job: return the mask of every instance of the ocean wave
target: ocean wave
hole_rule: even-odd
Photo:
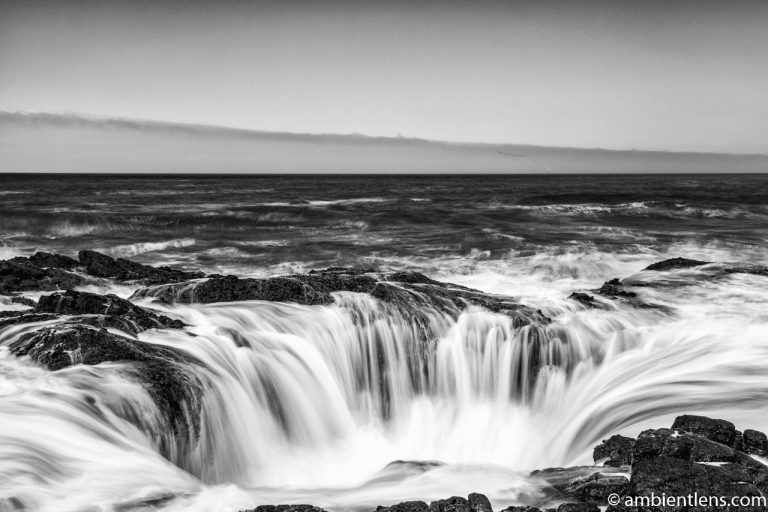
[[[245,246],[260,247],[284,247],[288,245],[288,241],[284,240],[261,240],[257,241],[246,241],[236,242],[237,245]]]
[[[121,245],[105,249],[101,249],[100,252],[105,252],[113,256],[127,258],[149,252],[161,251],[170,248],[180,248],[192,246],[196,244],[196,240],[189,238],[183,238],[181,239],[176,239],[159,242],[145,242]]]
[[[389,201],[392,199],[388,199],[379,197],[371,197],[369,198],[354,198],[348,199],[326,200],[313,200],[306,202],[311,206],[323,206],[348,205],[366,203],[380,203]]]
[[[76,222],[65,220],[52,225],[49,229],[50,236],[55,237],[75,237],[97,233],[111,228],[111,226],[87,222]]]
[[[297,222],[301,222],[305,220],[305,218],[303,215],[286,212],[268,212],[270,213],[261,214],[256,217],[259,222],[290,223]]]

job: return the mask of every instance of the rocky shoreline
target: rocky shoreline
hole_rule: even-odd
[[[182,445],[194,443],[204,385],[188,368],[200,363],[182,351],[141,341],[135,336],[146,329],[183,329],[183,322],[135,304],[131,300],[150,299],[163,303],[206,303],[257,300],[322,305],[334,302],[333,292],[363,292],[407,314],[426,333],[425,308],[455,317],[472,306],[509,316],[516,327],[551,323],[543,312],[517,303],[512,297],[499,296],[431,279],[417,272],[381,272],[371,269],[332,268],[304,274],[260,279],[213,275],[144,265],[91,251],[81,251],[77,258],[41,252],[0,262],[0,297],[13,308],[0,311],[0,332],[15,331],[3,343],[14,356],[24,357],[53,372],[76,364],[93,365],[105,362],[132,362],[139,380],[164,413],[167,424]],[[694,493],[710,496],[768,496],[768,467],[759,458],[768,456],[768,438],[761,432],[749,429],[740,431],[729,421],[699,416],[679,416],[671,427],[643,431],[636,439],[615,435],[594,448],[595,466],[545,469],[532,473],[551,490],[547,501],[561,503],[557,508],[509,507],[502,512],[593,512],[607,506],[607,512],[640,512],[712,510],[766,510],[762,507],[632,507],[607,501],[613,493],[623,498],[657,495],[684,496]],[[581,290],[568,297],[588,308],[600,307],[600,300],[619,301],[641,309],[659,307],[642,301],[633,287],[652,286],[639,280],[610,280],[591,295]],[[376,509],[383,512],[493,512],[489,500],[480,493],[430,502],[410,501]],[[768,274],[765,268],[715,265],[700,261],[675,258],[653,264],[644,270],[656,272],[707,266],[711,279],[733,273]],[[101,286],[112,283],[131,284],[139,287],[130,300],[77,290],[88,285]],[[309,505],[263,505],[247,512],[321,512],[320,508]],[[160,446],[164,454],[175,448]],[[36,300],[26,295],[43,293]]]

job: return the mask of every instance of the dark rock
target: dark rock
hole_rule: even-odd
[[[658,429],[654,430],[648,430],[641,433],[635,443],[632,454],[632,465],[640,461],[665,456],[698,462],[734,462],[738,460],[737,452],[728,446],[718,443],[699,435],[677,430],[665,429]]]
[[[422,501],[407,501],[386,507],[380,506],[376,508],[377,511],[382,512],[426,512],[428,509],[428,504]]]
[[[490,502],[486,496],[482,494],[476,493],[472,493],[468,495],[468,499],[471,512],[493,512],[493,510]]]
[[[12,296],[10,300],[13,303],[21,304],[27,306],[31,307],[35,307],[37,303],[33,300],[29,298],[21,296]]]
[[[249,300],[260,300],[319,305],[333,303],[332,292],[346,291],[369,294],[404,311],[410,316],[422,314],[425,308],[456,315],[469,306],[477,306],[512,317],[518,327],[533,322],[543,324],[550,323],[549,319],[540,312],[516,303],[511,298],[491,295],[465,287],[435,281],[415,272],[400,272],[382,275],[358,269],[333,268],[302,275],[261,279],[213,276],[199,283],[180,283],[139,290],[133,297],[153,297],[167,303],[204,303]]]
[[[672,269],[685,268],[689,268],[708,264],[709,262],[688,259],[679,257],[661,261],[650,265],[643,270],[660,271],[664,271]]]
[[[35,313],[51,313],[61,315],[100,315],[112,317],[97,325],[117,328],[134,334],[147,329],[162,327],[181,328],[184,324],[178,320],[172,320],[165,316],[159,316],[126,300],[111,294],[105,296],[92,293],[69,290],[68,291],[40,297],[39,301],[35,309]]]
[[[751,483],[742,480],[743,476],[723,468],[709,465],[704,465],[674,457],[662,456],[652,459],[642,460],[633,464],[630,482],[637,496],[665,495],[670,496],[686,496],[697,492],[700,496],[720,497],[747,496],[760,496],[760,490]],[[718,508],[712,508],[708,510],[727,510]],[[684,507],[677,510],[686,510]]]
[[[442,500],[438,500],[431,502],[428,508],[428,512],[471,512],[469,501],[462,497],[455,496],[450,498]]]
[[[79,262],[76,260],[67,256],[43,252],[38,252],[29,257],[29,261],[35,265],[42,268],[55,268],[69,270],[79,266]]]
[[[262,505],[255,508],[246,510],[240,512],[326,512],[325,510],[312,505],[302,504],[295,504],[293,505]]]
[[[598,291],[599,294],[610,297],[627,297],[632,298],[638,295],[634,292],[625,290],[623,284],[617,277],[611,280],[604,283]]]
[[[607,440],[603,440],[601,444],[595,447],[593,451],[593,458],[596,464],[599,460],[606,459],[604,465],[617,467],[631,464],[632,456],[632,451],[635,443],[634,439],[618,435],[615,435]]]
[[[568,296],[568,299],[574,300],[586,306],[591,308],[595,307],[595,298],[585,293],[578,292],[574,292]]]
[[[736,430],[734,424],[728,421],[720,419],[712,419],[704,416],[688,415],[683,415],[676,418],[671,429],[676,429],[700,435],[718,443],[733,447],[736,440]]]
[[[578,480],[572,483],[565,489],[567,493],[582,502],[600,504],[602,505],[607,504],[608,495],[615,494],[623,495],[627,492],[628,480],[625,476],[613,476],[597,473],[592,475],[585,480]]]
[[[541,512],[543,511],[539,508],[528,506],[511,506],[499,511],[502,512]]]
[[[67,325],[45,328],[23,334],[8,345],[11,353],[19,357],[25,356],[54,372],[75,364],[94,365],[105,362],[130,362],[136,379],[141,382],[160,410],[164,412],[176,436],[183,438],[186,433],[197,432],[202,386],[190,367],[199,363],[191,357],[171,348],[142,342],[83,325]]]
[[[15,292],[33,290],[46,290],[69,289],[81,284],[85,281],[82,276],[65,270],[49,268],[42,268],[31,262],[28,258],[18,257],[0,262],[0,294],[7,294]]]
[[[763,457],[768,456],[768,436],[762,432],[750,429],[746,429],[743,433],[742,451]]]
[[[203,272],[188,272],[172,269],[168,267],[155,267],[139,264],[132,261],[120,258],[116,259],[94,251],[86,250],[78,252],[79,261],[87,273],[96,277],[109,278],[121,281],[137,281],[147,285],[179,282],[204,277]]]
[[[600,512],[599,508],[596,504],[592,503],[563,503],[558,506],[556,510],[558,512]]]
[[[56,318],[56,315],[50,314],[42,314],[30,313],[28,311],[0,311],[0,329],[10,325],[38,322],[52,320]]]

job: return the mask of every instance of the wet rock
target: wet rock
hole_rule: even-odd
[[[199,363],[191,357],[171,348],[143,342],[114,334],[102,329],[97,329],[83,325],[66,325],[44,328],[23,334],[8,345],[10,352],[19,357],[26,357],[52,371],[59,370],[76,364],[95,365],[105,362],[133,362],[132,371],[137,381],[141,383],[167,418],[176,435],[183,439],[188,432],[197,432],[200,405],[199,400],[203,393],[201,384],[190,368]]]
[[[468,495],[468,499],[470,507],[471,512],[493,512],[493,510],[490,502],[486,496],[482,494],[476,493],[472,493]]]
[[[43,252],[38,252],[29,257],[29,261],[35,265],[42,268],[55,268],[69,270],[73,269],[81,264],[76,260],[67,256]]]
[[[0,262],[0,294],[7,294],[20,291],[69,289],[84,283],[84,278],[77,274],[56,268],[42,268],[34,264],[28,258],[18,257]]]
[[[734,424],[728,421],[720,419],[714,419],[703,416],[689,415],[683,415],[676,418],[671,429],[676,429],[700,435],[718,443],[731,447],[735,446],[736,436],[736,430]]]
[[[21,305],[28,306],[33,308],[35,307],[37,303],[33,300],[29,298],[21,296],[12,296],[11,299],[10,299],[12,303],[21,304]]]
[[[669,456],[661,456],[652,459],[642,460],[633,464],[632,473],[630,483],[636,495],[641,496],[661,495],[674,496],[686,496],[695,492],[700,495],[717,497],[750,496],[760,496],[760,490],[751,483],[742,480],[743,475],[716,466],[699,464],[691,461]]]
[[[746,453],[752,454],[764,457],[768,456],[768,437],[765,433],[750,429],[746,429],[743,433],[742,451]]]
[[[294,504],[292,505],[262,505],[255,508],[246,510],[240,512],[327,512],[323,509],[312,505],[302,504]]]
[[[56,319],[56,315],[52,314],[43,314],[29,313],[29,311],[0,311],[0,329],[12,325],[45,321]]]
[[[155,267],[144,265],[122,258],[115,259],[109,256],[90,250],[79,251],[78,257],[80,265],[82,265],[87,273],[93,276],[114,279],[120,281],[138,281],[145,285],[179,282],[204,277],[203,272],[187,272],[166,267]]]
[[[426,512],[428,509],[428,505],[423,501],[406,501],[388,507],[378,506],[376,509],[377,512]]]
[[[431,502],[428,508],[428,512],[471,512],[469,501],[462,497],[455,496],[450,498],[442,500],[438,500]]]
[[[259,300],[318,305],[333,303],[331,293],[345,291],[369,294],[408,313],[409,316],[424,315],[424,309],[435,310],[455,316],[470,306],[476,306],[511,317],[517,326],[533,323],[547,324],[551,320],[537,310],[518,304],[510,297],[492,295],[461,286],[435,281],[415,272],[401,272],[382,274],[360,269],[333,268],[301,275],[260,279],[248,278],[241,279],[235,276],[211,276],[205,281],[194,283],[180,283],[138,290],[133,297],[152,297],[167,303],[205,303],[247,300]]]
[[[528,506],[511,506],[499,511],[502,512],[541,512],[543,511],[539,508]]]
[[[680,257],[676,257],[658,262],[650,265],[643,270],[660,271],[683,268],[689,268],[708,264],[709,262],[688,259]]]
[[[656,429],[642,432],[637,439],[633,447],[632,460],[633,465],[640,461],[666,456],[699,462],[734,462],[738,460],[737,452],[728,446],[713,441],[705,437],[678,430],[668,429]]]
[[[603,505],[607,504],[608,495],[615,494],[623,495],[626,492],[628,484],[628,480],[625,476],[607,475],[597,473],[584,480],[579,480],[570,484],[566,489],[567,493],[576,498],[581,502],[592,503]]]
[[[184,324],[178,320],[173,320],[165,316],[151,312],[115,295],[100,295],[92,293],[69,290],[68,291],[40,297],[39,301],[35,309],[35,313],[51,313],[61,315],[101,315],[109,317],[100,324],[106,327],[114,327],[135,334],[144,330],[159,327],[182,328]]]
[[[588,307],[592,308],[596,307],[595,300],[594,296],[589,295],[585,293],[578,292],[574,292],[568,296],[568,299],[576,301]]]
[[[615,278],[606,282],[605,282],[597,292],[601,295],[609,297],[618,297],[633,298],[637,296],[637,293],[625,290],[624,286],[619,278]]]
[[[596,464],[597,462],[605,459],[604,465],[617,467],[631,464],[632,456],[632,451],[635,443],[634,439],[619,435],[615,435],[604,441],[593,449],[593,458]]]

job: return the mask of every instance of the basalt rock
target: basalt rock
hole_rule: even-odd
[[[592,503],[564,503],[557,506],[556,512],[600,512],[600,508],[596,504]]]
[[[597,472],[586,479],[577,481],[572,483],[566,488],[566,492],[571,496],[575,497],[581,502],[603,505],[607,504],[608,497],[612,494],[617,494],[622,495],[627,491],[628,480],[625,476],[606,475]]]
[[[158,315],[115,295],[100,295],[92,293],[69,290],[68,291],[40,297],[39,301],[35,309],[35,313],[50,313],[60,315],[99,315],[107,318],[96,319],[96,325],[116,328],[134,334],[150,328],[182,328],[184,324],[178,320],[173,320],[163,315]]]
[[[327,512],[323,509],[312,505],[304,504],[295,504],[289,505],[283,504],[285,505],[262,505],[241,512]]]
[[[79,262],[88,274],[98,277],[114,279],[120,281],[137,281],[146,285],[178,282],[205,277],[203,272],[187,272],[166,267],[155,267],[144,265],[122,258],[115,259],[109,256],[90,250],[85,250],[78,253]]]
[[[81,276],[70,271],[54,268],[45,268],[38,266],[27,258],[18,257],[0,262],[0,294],[7,294],[20,291],[69,289],[82,284],[86,280]]]
[[[376,509],[377,512],[426,512],[428,509],[428,504],[423,501],[406,501],[388,507],[378,506]]]
[[[53,268],[70,270],[80,265],[79,261],[64,255],[55,254],[44,252],[38,252],[29,257],[29,261],[35,265],[42,268]]]
[[[543,511],[539,508],[528,506],[511,506],[499,511],[502,512],[541,512]]]
[[[743,452],[764,457],[768,456],[768,438],[765,433],[750,429],[746,429],[743,433]]]
[[[64,325],[44,328],[23,334],[7,345],[12,353],[19,357],[25,356],[54,372],[76,364],[95,365],[106,362],[121,362],[132,363],[129,372],[145,388],[160,410],[164,412],[174,433],[182,437],[190,432],[197,432],[202,385],[189,368],[199,363],[189,356],[171,348],[143,342],[114,334],[102,329],[98,329],[83,325]]]
[[[470,502],[465,498],[457,496],[454,496],[447,499],[432,501],[428,508],[428,512],[473,512],[470,507]]]
[[[546,324],[551,321],[540,311],[518,304],[510,297],[492,295],[461,286],[436,281],[416,272],[379,273],[369,270],[335,268],[306,274],[260,279],[231,276],[211,276],[203,282],[171,284],[138,290],[132,298],[153,297],[165,303],[206,303],[248,300],[261,300],[316,305],[330,304],[334,300],[331,293],[344,291],[366,293],[413,315],[427,309],[455,315],[470,306],[476,306],[509,316],[520,326],[533,322]]]
[[[671,428],[700,435],[718,443],[731,447],[735,445],[737,434],[734,424],[726,420],[718,419],[714,419],[702,416],[690,415],[677,416]]]
[[[597,292],[599,294],[608,297],[616,298],[614,297],[632,298],[636,297],[637,293],[625,290],[624,286],[619,278],[615,278],[605,282]]]
[[[573,292],[568,297],[568,299],[576,301],[590,308],[594,308],[597,307],[595,301],[595,297],[581,292]]]
[[[650,265],[643,270],[658,271],[664,271],[673,269],[697,267],[708,264],[709,262],[688,259],[680,257],[676,257],[658,262]]]
[[[596,463],[601,460],[605,460],[604,465],[617,467],[631,464],[632,456],[632,451],[635,443],[635,439],[618,435],[614,435],[594,448],[593,453],[593,458]]]

